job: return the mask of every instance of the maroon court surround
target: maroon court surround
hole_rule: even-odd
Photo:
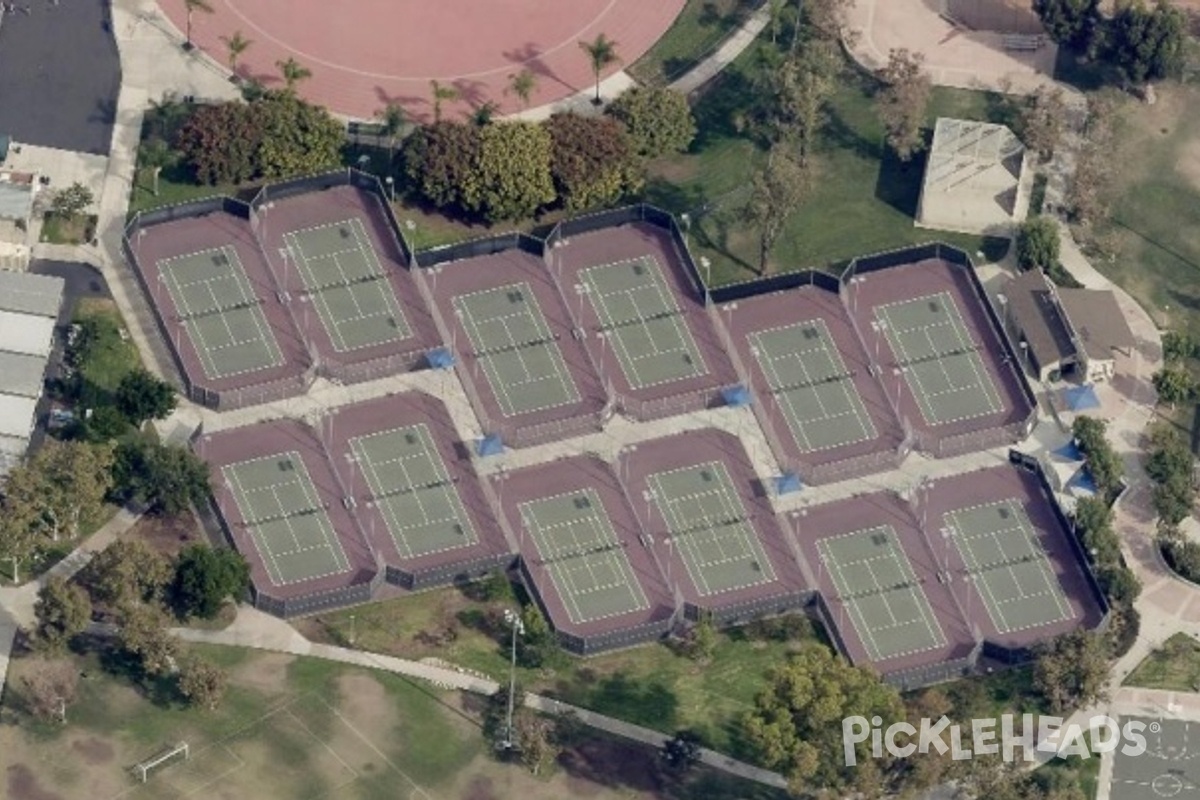
[[[516,532],[523,560],[556,629],[585,638],[632,628],[668,619],[674,611],[671,595],[642,534],[633,511],[628,504],[616,476],[608,464],[591,456],[574,456],[539,465],[493,475],[491,481],[510,529]],[[600,500],[649,604],[647,609],[587,621],[579,624],[572,622],[557,587],[540,557],[535,543],[524,526],[520,512],[520,504],[584,490],[594,490]]]
[[[585,341],[595,363],[603,365],[603,375],[617,395],[648,403],[678,396],[693,396],[708,391],[715,400],[719,389],[738,383],[738,376],[704,307],[702,291],[688,274],[669,232],[647,223],[632,223],[571,237],[549,251],[551,268],[577,322],[588,334]],[[602,327],[592,300],[576,292],[576,286],[582,283],[581,273],[588,269],[647,257],[656,262],[682,313],[681,319],[690,333],[706,366],[705,374],[638,389],[631,386],[611,343],[596,336]],[[632,404],[626,411],[637,417],[638,405]],[[693,410],[689,407],[678,411]]]
[[[196,453],[211,465],[214,497],[235,546],[250,563],[252,581],[259,591],[279,600],[289,600],[369,582],[376,573],[376,564],[370,548],[355,521],[342,504],[342,492],[316,432],[296,420],[280,420],[204,435],[195,445]],[[279,586],[270,581],[261,553],[246,528],[232,489],[224,479],[222,467],[256,459],[285,454],[296,451],[301,457],[350,565],[348,570],[341,573]]]

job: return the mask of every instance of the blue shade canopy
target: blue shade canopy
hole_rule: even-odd
[[[489,434],[478,440],[476,444],[476,452],[481,457],[493,456],[502,454],[504,450],[503,442],[499,434]]]
[[[1084,493],[1093,495],[1097,493],[1098,489],[1094,481],[1086,469],[1080,469],[1071,480],[1068,485],[1073,490]]]
[[[793,472],[788,472],[776,477],[775,482],[776,494],[781,495],[798,492],[803,488],[803,484],[798,474]]]
[[[431,350],[426,354],[426,358],[431,368],[436,369],[449,369],[454,366],[455,361],[453,353],[447,348],[442,347]]]
[[[1092,385],[1089,384],[1068,389],[1065,394],[1068,406],[1073,411],[1079,411],[1088,409],[1099,408],[1101,404],[1099,399]]]
[[[740,384],[722,390],[722,397],[726,405],[734,407],[748,406],[751,402],[751,394],[748,388]]]
[[[1072,461],[1083,461],[1083,454],[1079,449],[1075,441],[1071,440],[1061,447],[1053,451],[1053,454],[1062,458]]]

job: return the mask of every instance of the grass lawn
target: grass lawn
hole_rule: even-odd
[[[671,27],[650,50],[626,70],[640,83],[659,86],[667,84],[683,75],[692,67],[716,49],[735,28],[739,25],[761,4],[761,0],[689,0]]]
[[[62,217],[53,213],[47,213],[44,218],[40,238],[42,242],[57,244],[71,244],[75,245],[89,242],[94,238],[97,221],[96,215],[81,215],[74,217]]]
[[[1123,685],[1153,689],[1194,692],[1200,687],[1200,642],[1184,633],[1177,633],[1166,641],[1161,649],[1152,651],[1125,680]]]
[[[569,669],[558,671],[519,669],[519,680],[527,689],[668,733],[687,727],[701,733],[708,744],[723,752],[739,753],[738,722],[764,684],[765,669],[785,657],[798,643],[747,641],[742,630],[720,634],[712,661],[704,666],[676,654],[664,644],[651,644],[586,659],[569,658]],[[470,599],[454,588],[422,593],[301,620],[300,630],[310,638],[411,659],[436,657],[501,680],[508,674],[507,629],[498,621],[505,602],[488,603]]]
[[[231,679],[228,694],[216,712],[184,708],[169,681],[135,685],[121,673],[118,661],[92,652],[59,659],[83,675],[65,726],[39,722],[27,715],[22,695],[22,678],[45,666],[41,661],[22,657],[12,662],[0,712],[0,746],[5,754],[6,797],[170,799],[186,797],[329,798],[479,798],[518,797],[543,800],[581,794],[601,800],[668,798],[736,798],[780,800],[779,795],[699,769],[682,783],[663,784],[655,769],[656,751],[588,732],[584,740],[570,744],[549,772],[536,778],[519,765],[499,763],[486,748],[479,729],[480,698],[435,690],[391,674],[322,661],[236,648],[196,647],[195,651],[223,667]],[[144,785],[133,779],[130,767],[180,741],[188,742],[191,757],[158,768]]]
[[[143,169],[137,171],[130,197],[129,213],[182,203],[202,198],[221,195],[236,196],[239,190],[237,185],[221,185],[213,186],[196,184],[182,168],[162,170],[158,182],[158,194],[154,194],[154,183],[152,171]]]
[[[84,381],[96,390],[110,394],[114,392],[124,376],[141,365],[140,356],[135,345],[128,336],[122,317],[114,302],[108,299],[82,298],[76,310],[73,321],[78,324],[88,320],[95,322],[98,335],[85,360],[78,368]]]
[[[818,144],[817,181],[812,196],[789,221],[772,254],[771,268],[776,271],[838,267],[854,256],[940,239],[962,247],[972,254],[983,249],[990,259],[1003,255],[1006,241],[917,229],[913,224],[924,166],[921,156],[904,165],[884,151],[881,126],[873,108],[871,76],[850,70],[830,102],[827,126]],[[758,265],[755,237],[737,218],[750,175],[765,155],[752,140],[737,130],[736,121],[749,115],[753,94],[752,74],[757,67],[756,47],[743,54],[694,108],[701,131],[690,152],[651,163],[647,199],[677,213],[689,212],[694,220],[690,239],[696,254],[711,259],[714,284],[753,279]],[[1009,113],[997,94],[941,88],[935,89],[928,119],[949,115],[1003,121]]]

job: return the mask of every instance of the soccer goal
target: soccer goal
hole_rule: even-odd
[[[134,772],[139,778],[142,783],[146,783],[149,771],[166,764],[181,754],[184,760],[189,760],[189,746],[187,742],[180,742],[148,760],[135,765]]]

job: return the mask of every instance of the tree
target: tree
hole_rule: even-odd
[[[1056,43],[1079,47],[1086,44],[1101,21],[1099,10],[1100,0],[1034,0],[1033,6],[1048,34]]]
[[[229,598],[239,599],[249,587],[249,566],[240,553],[228,548],[213,549],[204,545],[193,545],[184,549],[178,557],[174,584],[174,595],[178,607],[184,614],[209,619],[216,617],[222,604]]]
[[[851,41],[852,37],[847,25],[847,13],[854,0],[806,0],[800,3],[801,11],[797,16],[797,25],[798,29],[802,26],[808,30],[809,45],[814,40],[825,42]],[[793,51],[797,49],[799,29],[792,43]]]
[[[305,67],[292,56],[285,60],[280,60],[276,62],[276,67],[280,70],[280,74],[285,84],[285,92],[290,94],[294,92],[296,85],[312,76],[311,70]]]
[[[118,539],[107,546],[94,557],[83,570],[82,579],[97,601],[118,609],[124,609],[133,604],[157,603],[174,574],[173,567],[167,559],[137,539]]]
[[[507,122],[487,126],[481,129],[475,184],[462,189],[467,207],[475,210],[490,222],[521,219],[531,216],[537,209],[555,200],[554,185],[550,167],[552,144],[550,134],[541,125],[525,122]]]
[[[526,68],[514,74],[509,75],[509,87],[505,90],[507,95],[510,91],[519,98],[523,108],[528,108],[531,97],[537,85],[537,77],[530,69]]]
[[[1192,402],[1197,397],[1197,383],[1185,367],[1177,365],[1168,364],[1152,376],[1152,383],[1158,395],[1159,402],[1165,402],[1173,408],[1178,404]]]
[[[662,754],[663,759],[670,768],[682,772],[686,771],[700,761],[702,754],[702,743],[699,735],[689,730],[679,730],[674,737],[664,743]]]
[[[1111,604],[1118,607],[1130,607],[1137,598],[1141,590],[1141,582],[1130,569],[1117,565],[1107,565],[1098,570],[1097,577]]]
[[[780,34],[783,21],[783,13],[788,4],[788,0],[768,0],[767,6],[768,16],[768,26],[770,33],[770,40],[772,45],[776,45],[779,34]]]
[[[624,124],[636,153],[649,159],[673,153],[686,151],[696,135],[696,124],[686,97],[680,93],[669,89],[636,86],[623,93],[611,103],[606,112]]]
[[[57,216],[67,219],[73,219],[85,211],[94,201],[94,193],[82,183],[76,182],[56,193],[51,203],[51,211]]]
[[[1052,711],[1058,713],[1107,699],[1106,685],[1109,666],[1109,650],[1103,636],[1084,631],[1074,631],[1038,646],[1033,669],[1033,685],[1046,699]]]
[[[877,73],[883,87],[876,95],[877,111],[885,129],[885,140],[902,161],[908,161],[916,153],[924,148],[923,129],[932,90],[930,79],[923,71],[924,55],[902,48],[891,50],[887,65]]]
[[[231,36],[222,36],[221,39],[226,46],[227,52],[227,62],[231,71],[235,77],[238,75],[238,63],[241,57],[249,48],[253,43],[253,41],[245,38],[240,30],[236,30]]]
[[[431,80],[430,83],[433,105],[434,119],[434,123],[441,122],[442,104],[445,102],[453,102],[459,99],[460,93],[458,89],[451,85],[444,85],[436,80]]]
[[[175,142],[198,182],[212,185],[243,183],[258,174],[259,154],[264,138],[265,118],[246,103],[232,101],[213,105],[200,106],[181,126]]]
[[[478,161],[481,143],[481,128],[455,121],[441,121],[418,129],[405,143],[403,158],[406,173],[421,195],[436,207],[442,209],[455,208],[469,213],[468,196],[479,197],[478,178],[475,167]]]
[[[801,204],[809,190],[810,178],[808,171],[800,162],[787,153],[784,147],[776,145],[772,150],[765,165],[752,176],[750,194],[742,211],[742,218],[745,223],[757,230],[759,245],[759,274],[766,274],[769,268],[769,256],[788,219]]]
[[[380,123],[380,135],[388,140],[389,163],[393,157],[397,138],[402,131],[407,120],[404,110],[400,105],[394,102],[388,102],[383,109],[376,112],[376,118]]]
[[[515,738],[522,763],[526,765],[534,775],[538,775],[542,769],[556,759],[561,749],[557,740],[554,722],[523,706],[515,714],[514,722]]]
[[[70,639],[86,630],[91,618],[92,608],[87,593],[78,585],[68,583],[57,577],[51,577],[39,590],[34,609],[36,624],[33,639],[38,649],[53,651],[59,650],[67,644]]]
[[[711,659],[717,643],[717,633],[710,614],[703,614],[701,618],[693,628],[688,655],[695,661],[706,663]]]
[[[149,676],[164,676],[175,670],[178,651],[178,642],[167,630],[167,619],[158,606],[140,605],[129,609],[119,631],[119,640],[123,649],[137,658],[143,671]]]
[[[1048,217],[1037,215],[1028,219],[1019,226],[1017,237],[1017,258],[1019,266],[1025,270],[1037,268],[1046,271],[1051,269],[1058,263],[1060,252],[1060,238],[1058,226],[1054,220]]]
[[[590,207],[611,204],[626,194],[636,192],[642,185],[640,166],[625,126],[612,117],[586,117],[573,113],[559,113],[551,116],[544,124],[552,139],[551,173],[557,193],[568,210],[574,211]]]
[[[132,425],[139,427],[147,420],[164,420],[175,410],[177,400],[174,388],[142,368],[136,368],[128,373],[121,379],[115,394],[116,406]]]
[[[609,39],[604,33],[599,33],[595,39],[589,42],[580,42],[579,46],[587,54],[595,79],[595,97],[593,101],[593,105],[600,105],[602,101],[600,94],[600,77],[604,69],[611,65],[620,61],[617,51],[617,42]]]
[[[499,109],[499,105],[495,101],[489,100],[475,107],[469,116],[470,121],[478,127],[482,127],[491,124],[495,116]]]
[[[1105,499],[1100,497],[1087,497],[1079,499],[1074,512],[1075,526],[1082,545],[1093,557],[1097,564],[1112,563],[1120,563],[1120,541],[1112,526],[1112,512]]]
[[[213,13],[214,10],[209,0],[184,0],[186,17],[185,42],[185,49],[191,49],[194,45],[192,38],[193,16],[197,11],[209,14]]]
[[[10,471],[5,488],[5,508],[10,509],[17,519],[22,519],[36,531],[47,534],[56,542],[63,532],[74,537],[81,527],[98,519],[112,481],[111,472],[114,458],[112,445],[48,440],[27,464]]]
[[[122,502],[133,502],[145,506],[149,512],[172,516],[180,513],[191,505],[203,502],[211,491],[208,465],[185,447],[165,444],[140,436],[122,441],[117,447],[113,471],[113,497]]]
[[[65,725],[66,719],[66,709],[75,701],[78,684],[78,671],[69,663],[55,661],[41,664],[22,678],[23,698],[31,714],[36,718],[43,721],[55,720]]]
[[[759,95],[764,98],[758,114],[762,121],[767,141],[774,143],[786,143],[795,148],[798,159],[802,164],[807,162],[825,120],[825,108],[836,87],[836,80],[842,66],[842,57],[837,45],[818,39],[800,51],[790,54],[779,65],[764,65]]]
[[[1123,475],[1124,469],[1122,462],[1105,438],[1106,423],[1096,418],[1080,414],[1073,423],[1072,432],[1075,440],[1085,457],[1085,463],[1089,473],[1103,494],[1108,494],[1116,489]]]
[[[1143,0],[1131,0],[1120,4],[1108,27],[1113,61],[1130,81],[1136,84],[1161,79],[1178,74],[1182,68],[1187,25],[1185,14],[1166,0],[1158,0],[1153,9],[1148,9]]]
[[[36,550],[38,534],[29,516],[19,516],[16,509],[4,499],[0,497],[0,558],[11,564],[14,583],[20,584],[20,565],[32,557]]]
[[[1044,85],[1039,87],[1032,95],[1027,96],[1021,106],[1016,126],[1020,137],[1027,148],[1036,153],[1044,161],[1049,161],[1060,144],[1064,133],[1067,108],[1061,88],[1050,89]]]
[[[156,197],[159,193],[159,178],[162,170],[172,166],[179,160],[179,154],[170,147],[162,138],[152,137],[143,142],[137,153],[137,166],[139,170],[150,170],[152,177],[152,191]]]
[[[768,686],[756,697],[754,709],[745,718],[746,741],[754,750],[763,766],[783,772],[793,790],[799,793],[828,788],[845,796],[861,789],[879,790],[879,764],[869,756],[869,745],[859,744],[857,767],[844,767],[842,735],[842,719],[858,714],[868,719],[878,714],[884,721],[884,726],[903,719],[904,711],[896,690],[886,685],[870,670],[853,666],[824,646],[813,644],[804,648],[785,662],[771,667],[767,673]]]
[[[216,710],[219,706],[227,688],[227,674],[218,665],[199,657],[191,657],[184,662],[179,675],[179,691],[188,700],[189,704],[209,710]]]
[[[268,92],[258,101],[250,105],[251,112],[261,117],[262,143],[255,155],[258,174],[267,179],[279,179],[318,173],[338,167],[341,162],[341,148],[345,140],[345,127],[324,108],[307,102],[291,92]]]

